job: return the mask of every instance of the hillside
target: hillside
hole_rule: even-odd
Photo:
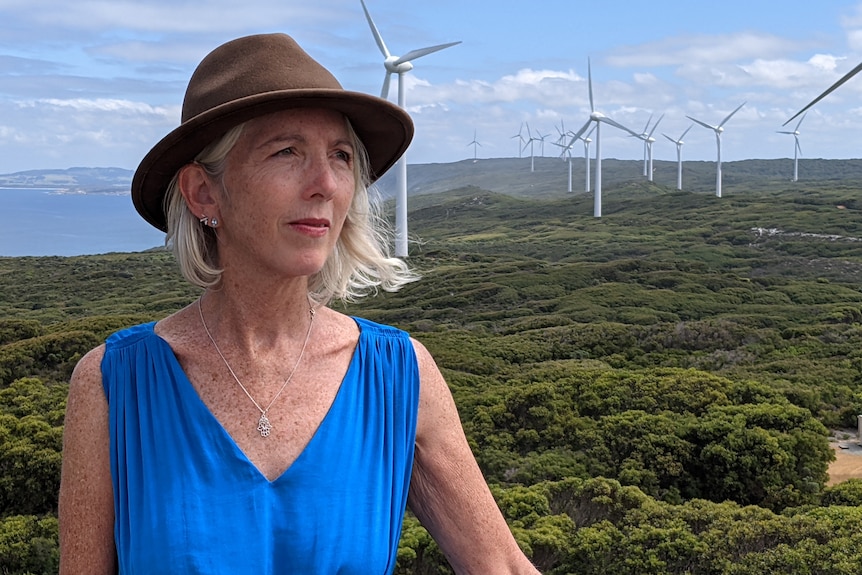
[[[97,168],[76,167],[67,169],[52,169],[23,171],[10,174],[0,175],[0,188],[6,187],[23,188],[45,188],[64,189],[75,192],[84,193],[115,193],[129,190],[133,173],[131,171],[119,168]]]
[[[469,160],[450,163],[408,164],[408,196],[437,193],[472,186],[499,193],[519,197],[545,198],[564,197],[568,192],[568,163],[558,158],[536,157],[532,172],[530,157]],[[0,187],[28,187],[61,188],[90,193],[128,191],[134,171],[120,168],[70,168],[26,171],[0,175]],[[780,189],[791,185],[792,159],[748,160],[722,163],[724,193],[744,191],[752,187]],[[799,165],[800,185],[822,182],[862,182],[862,160],[801,159]],[[603,162],[603,179],[605,188],[644,182],[642,161],[605,158]],[[697,193],[709,193],[715,190],[715,163],[707,161],[683,161],[683,190]],[[674,161],[653,161],[655,186],[671,190],[676,188],[677,165]],[[585,187],[585,162],[583,156],[572,160],[572,194],[583,194]],[[385,175],[377,184],[384,198],[395,197],[395,171]]]
[[[533,172],[530,157],[469,160],[445,164],[428,164],[408,165],[408,196],[434,193],[471,186],[475,186],[498,193],[522,197],[543,198],[565,197],[568,190],[568,164],[559,158],[535,158]],[[793,168],[791,159],[749,160],[722,163],[724,194],[745,191],[755,188],[779,190],[794,185],[790,182]],[[801,159],[799,163],[800,184],[825,182],[862,182],[862,160]],[[637,184],[645,181],[642,161],[604,158],[602,162],[603,187],[608,189],[627,184]],[[715,189],[715,162],[703,161],[683,161],[683,190],[696,193],[713,193]],[[677,162],[653,161],[654,183],[658,188],[675,190],[677,181]],[[584,194],[586,169],[584,158],[574,157],[572,161],[572,189],[574,194]],[[395,190],[395,174],[390,172],[381,179],[379,186],[385,197],[393,197]],[[594,179],[594,161],[591,161],[591,175]]]
[[[407,329],[433,353],[451,387],[471,446],[519,542],[546,574],[753,575],[799,573],[846,575],[862,572],[862,481],[827,486],[831,430],[850,434],[862,403],[862,179],[828,179],[826,171],[858,169],[851,161],[824,165],[821,180],[792,183],[776,179],[728,175],[723,199],[706,192],[680,192],[637,176],[606,184],[604,217],[592,218],[592,195],[557,193],[553,183],[535,184],[531,194],[516,191],[539,175],[510,173],[514,188],[504,194],[487,188],[505,185],[493,174],[465,186],[414,196],[411,202],[411,262],[424,277],[400,290],[335,308]],[[56,545],[56,498],[66,382],[79,356],[121,327],[159,318],[195,300],[199,292],[184,283],[169,253],[153,252],[65,258],[0,258],[0,510],[0,561],[10,573],[51,573]],[[439,551],[413,516],[409,516],[402,537],[396,574],[452,573]],[[472,174],[472,162],[428,170],[424,186],[446,188]],[[766,167],[754,161],[733,167],[761,174]],[[522,167],[523,159],[504,163],[492,173]]]

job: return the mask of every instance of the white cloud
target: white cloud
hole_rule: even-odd
[[[668,66],[675,67],[701,66],[731,63],[744,59],[777,56],[800,48],[799,42],[764,33],[740,32],[722,35],[678,36],[612,50],[604,59],[605,64],[616,67],[632,67],[651,68]]]
[[[31,102],[22,102],[21,106],[34,107],[41,105],[57,108],[70,108],[78,112],[103,112],[155,116],[161,118],[175,117],[179,119],[178,107],[174,108],[153,106],[146,103],[115,99],[71,99],[67,100],[55,99],[43,99]]]

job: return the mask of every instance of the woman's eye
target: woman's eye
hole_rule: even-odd
[[[295,151],[293,147],[289,147],[279,150],[278,155],[293,155]]]
[[[348,152],[343,150],[341,151],[336,152],[336,156],[344,161],[348,163],[351,161],[352,155]]]

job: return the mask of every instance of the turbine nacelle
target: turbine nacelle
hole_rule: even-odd
[[[595,111],[592,111],[590,115],[590,119],[594,121],[603,121],[606,117],[603,113]]]
[[[391,56],[384,60],[384,66],[387,72],[400,74],[408,72],[414,68],[413,64],[409,61],[401,61],[401,57]]]

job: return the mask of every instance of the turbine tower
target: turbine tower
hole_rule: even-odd
[[[684,143],[683,139],[687,133],[693,126],[692,123],[682,134],[679,138],[675,140],[666,134],[663,134],[665,137],[676,145],[677,155],[677,189],[682,191],[682,171],[681,148]]]
[[[798,158],[801,153],[801,147],[799,141],[799,127],[807,114],[803,114],[793,131],[778,131],[777,133],[793,135],[795,140],[794,153],[794,168],[792,181],[794,182],[798,181]]]
[[[590,193],[590,162],[589,151],[591,140],[590,136],[595,129],[595,125],[584,135],[580,136],[580,138],[584,143],[585,171],[585,192]]]
[[[723,126],[736,112],[744,106],[746,102],[744,102],[724,118],[716,127],[689,116],[685,116],[700,125],[706,128],[714,131],[716,137],[717,149],[717,164],[716,187],[716,197],[721,197],[722,172],[721,171],[721,135],[724,130]]]
[[[461,43],[459,41],[413,50],[400,57],[392,55],[387,48],[363,0],[360,0],[367,20],[377,44],[384,57],[384,65],[386,73],[381,94],[381,98],[388,98],[390,85],[390,78],[393,73],[398,75],[398,104],[401,108],[406,110],[405,97],[404,74],[413,69],[412,61],[421,57],[455,45]],[[396,220],[395,257],[404,257],[408,256],[407,203],[407,161],[405,152],[396,163]]]
[[[477,163],[477,147],[482,145],[476,140],[476,131],[474,128],[474,136],[473,141],[472,141],[468,144],[468,148],[469,146],[473,146],[474,148],[474,156],[473,163]]]
[[[616,122],[607,116],[595,109],[592,86],[591,75],[591,66],[588,58],[588,82],[589,96],[591,112],[590,117],[587,121],[573,136],[571,142],[573,142],[581,137],[590,125],[595,122],[594,126],[596,137],[595,141],[596,143],[595,152],[596,156],[595,167],[594,217],[601,217],[602,213],[602,192],[601,169],[601,124],[605,123],[627,132],[633,136],[638,137],[639,135],[628,128]]]
[[[567,145],[561,141],[551,142],[562,149],[560,156],[567,162],[568,166],[568,184],[567,191],[571,193],[572,191],[572,167],[571,144]],[[565,138],[565,134],[561,134],[561,140]]]

